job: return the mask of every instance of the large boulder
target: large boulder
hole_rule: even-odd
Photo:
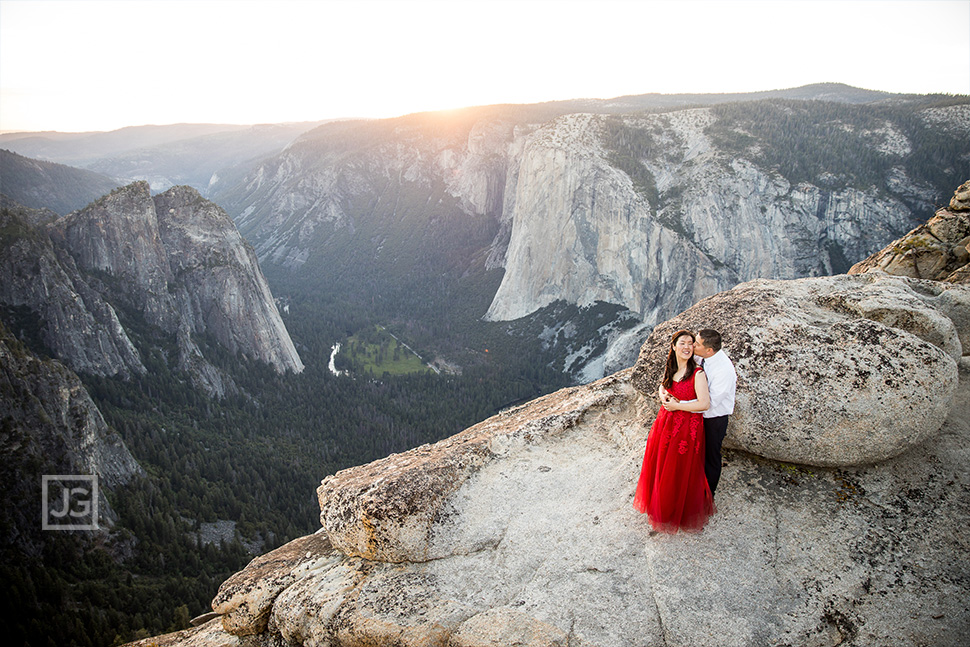
[[[725,351],[734,362],[739,376],[736,409],[730,423],[726,445],[774,460],[818,466],[846,466],[878,462],[899,454],[935,433],[946,418],[957,382],[957,362],[964,350],[954,317],[963,324],[970,301],[970,287],[868,274],[783,281],[760,280],[746,283],[702,301],[654,330],[643,347],[633,373],[633,383],[656,412],[656,393],[671,334],[680,329],[714,328],[722,333]]]

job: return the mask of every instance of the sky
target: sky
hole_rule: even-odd
[[[391,117],[414,112],[500,103],[527,103],[578,98],[608,98],[630,94],[749,92],[832,81],[887,92],[970,94],[970,0],[713,0],[257,0],[122,0],[108,1],[0,0],[0,131],[104,131],[145,124],[200,123],[248,124],[311,121],[348,117]]]

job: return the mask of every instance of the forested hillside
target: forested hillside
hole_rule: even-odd
[[[944,116],[967,104],[963,97],[928,97],[922,101],[898,102],[864,106],[838,103],[773,100],[746,105],[722,104],[711,108],[719,119],[710,129],[711,135],[724,149],[748,157],[779,173],[792,183],[821,183],[827,190],[851,187],[862,189],[882,185],[895,166],[905,169],[907,176],[934,189],[938,204],[943,204],[968,170],[967,142],[962,139],[970,125],[957,118],[940,129],[937,122],[948,123]],[[902,196],[911,200],[916,196]]]
[[[35,209],[46,208],[63,215],[80,208],[123,184],[110,177],[95,172],[28,158],[0,148],[0,192],[19,204]]]

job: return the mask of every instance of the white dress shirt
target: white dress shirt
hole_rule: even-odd
[[[703,412],[703,418],[709,418],[730,415],[734,412],[737,377],[734,365],[723,350],[719,351],[709,358],[704,359],[703,368],[707,377],[710,396],[710,406],[707,411]]]

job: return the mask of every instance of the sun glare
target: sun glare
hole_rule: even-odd
[[[950,30],[943,40],[935,35],[950,25],[970,23],[970,2],[838,2],[568,1],[496,1],[236,2],[16,2],[0,0],[0,129],[102,130],[137,124],[191,122],[260,123],[347,117],[381,117],[499,103],[522,103],[654,93],[756,91],[832,81],[885,91],[970,93],[970,37],[967,30]],[[799,41],[807,34],[825,34],[825,47]]]

